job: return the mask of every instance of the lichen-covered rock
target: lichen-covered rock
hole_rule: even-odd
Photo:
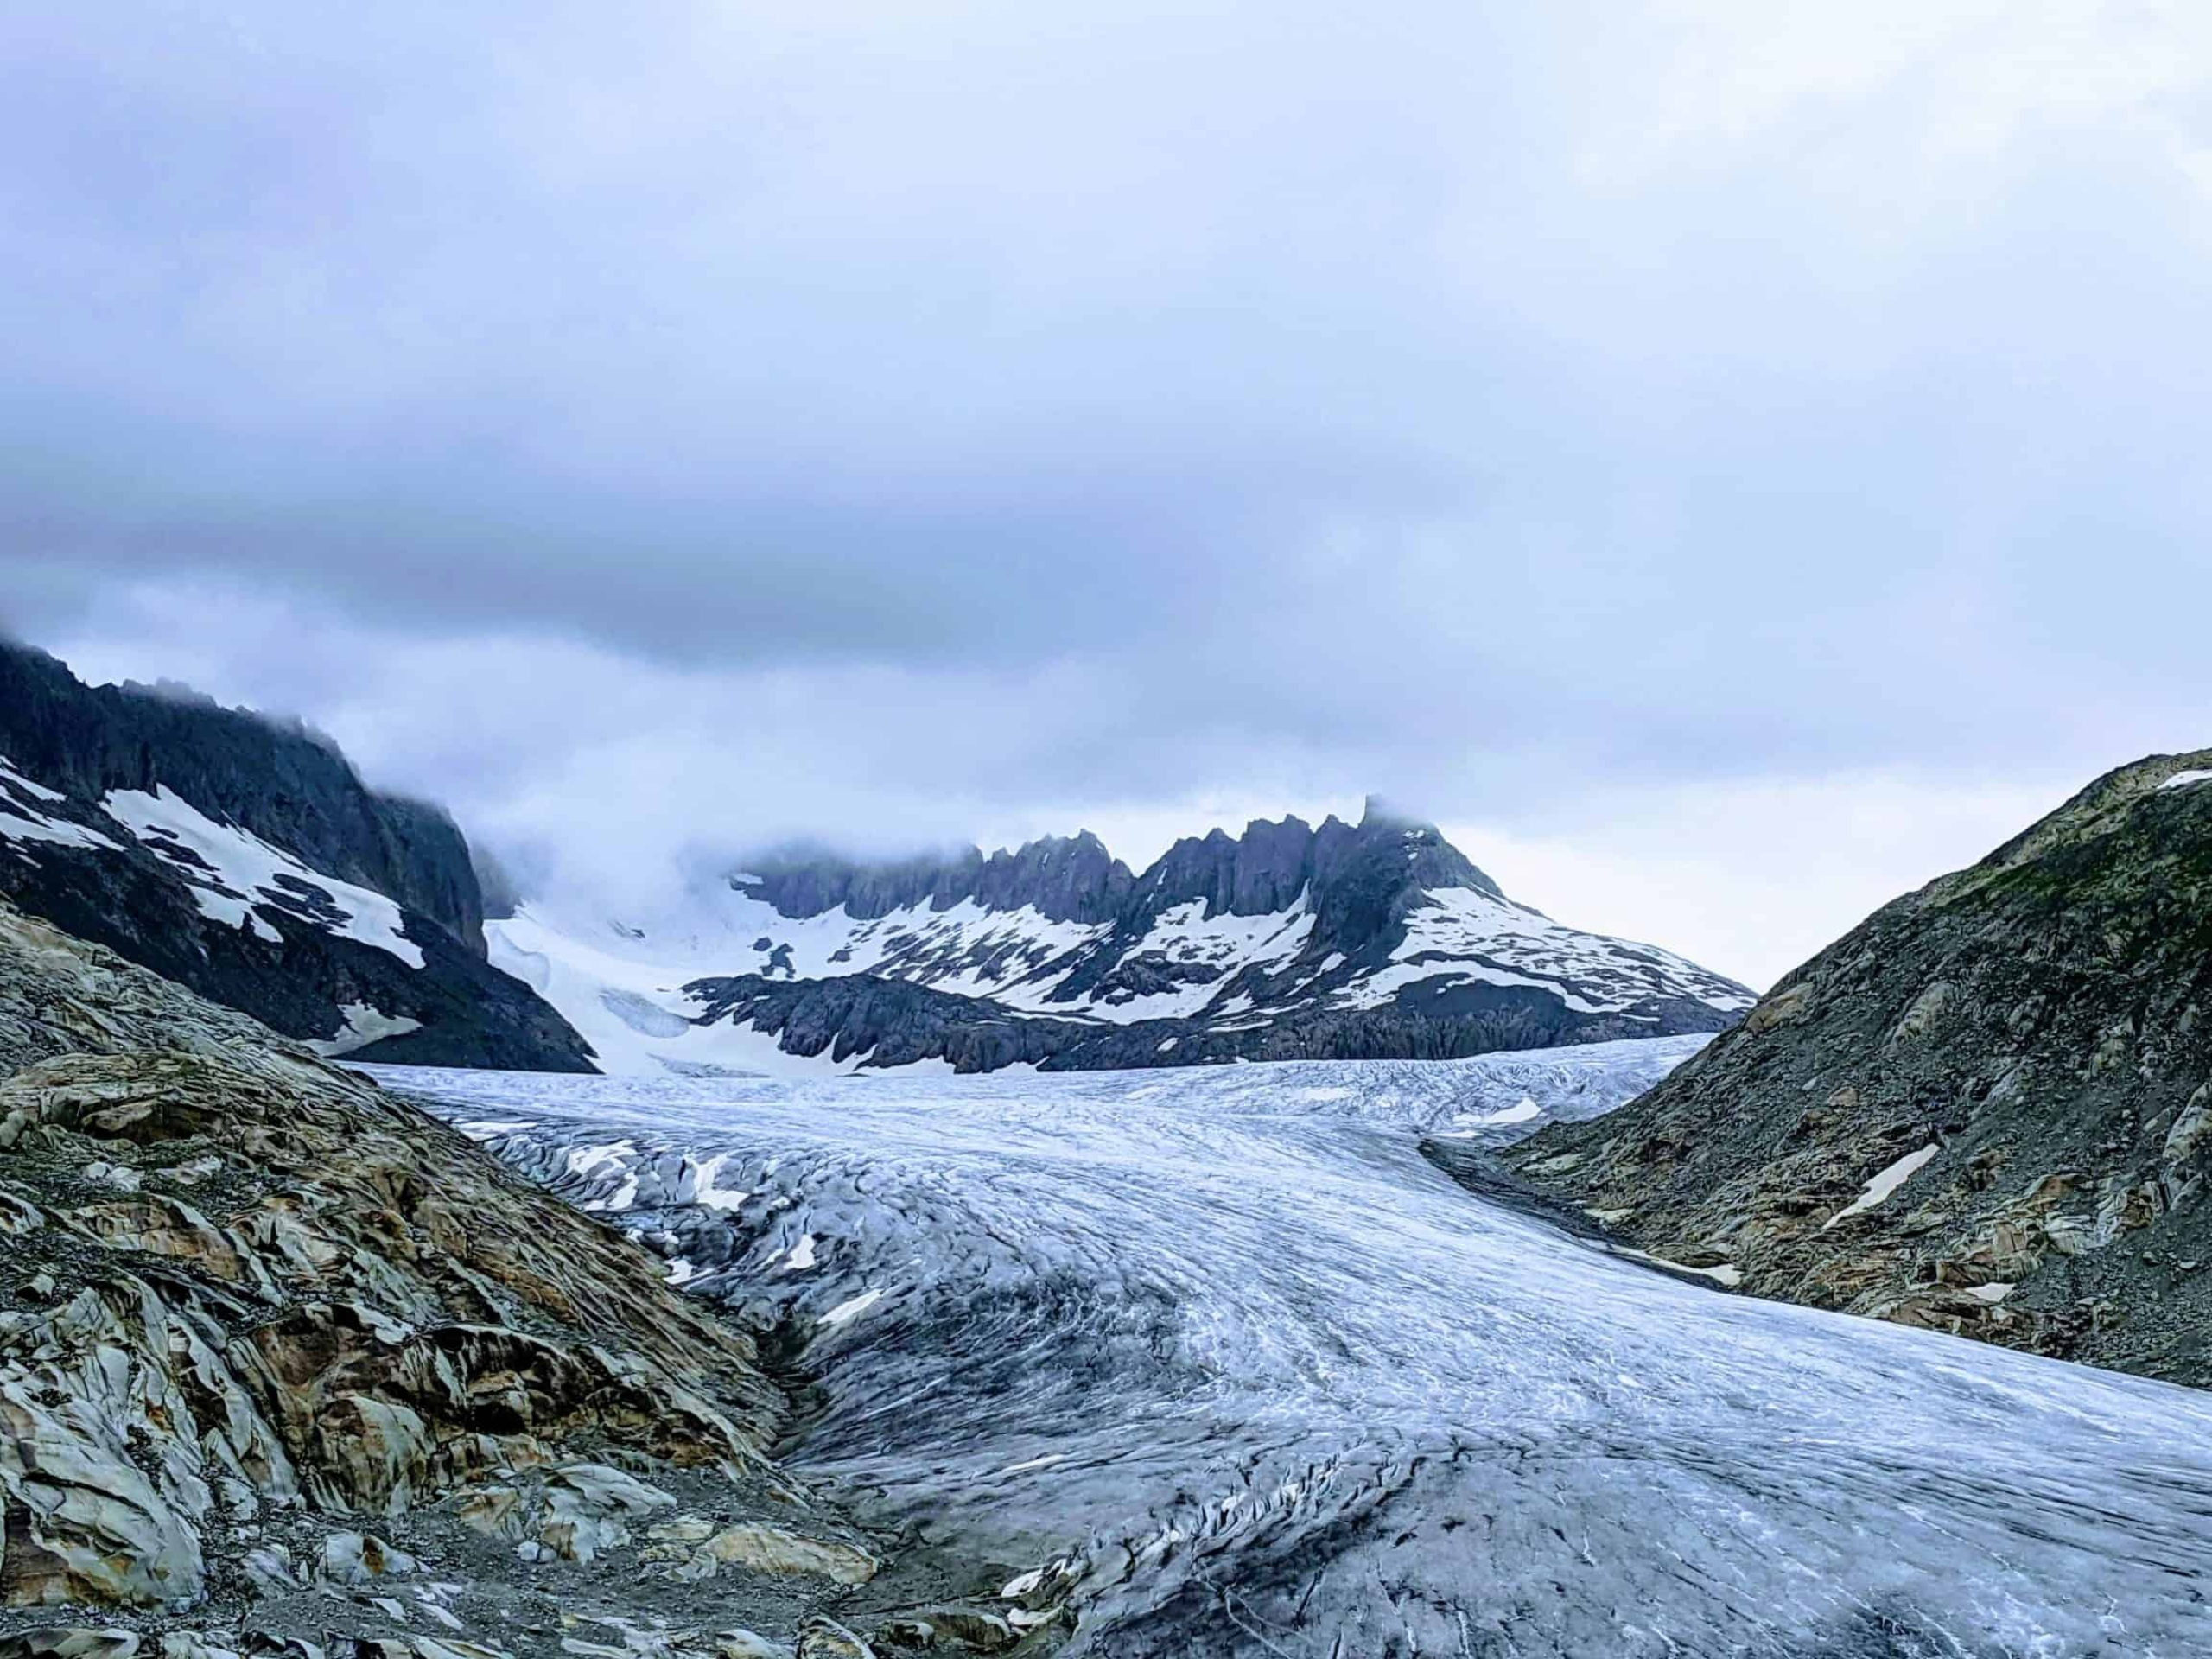
[[[49,1626],[22,1630],[11,1635],[0,1635],[0,1659],[135,1659],[148,1649],[138,1635],[126,1630],[73,1626]]]
[[[715,1633],[711,1650],[714,1659],[791,1659],[791,1650],[786,1646],[774,1643],[752,1631],[740,1629]]]
[[[630,1524],[677,1504],[668,1493],[604,1465],[578,1464],[557,1471],[548,1481],[536,1541],[549,1558],[589,1562],[631,1541]]]
[[[418,1564],[411,1556],[372,1535],[347,1530],[332,1534],[325,1540],[319,1577],[326,1583],[343,1586],[359,1586],[387,1578],[404,1577],[416,1572]]]
[[[212,1506],[203,1452],[195,1440],[170,1429],[180,1415],[190,1422],[184,1381],[171,1366],[172,1342],[190,1358],[192,1332],[175,1328],[171,1310],[143,1282],[128,1277],[84,1288],[63,1306],[0,1332],[0,1498],[4,1498],[7,1541],[0,1558],[0,1606],[22,1607],[76,1603],[155,1605],[197,1599],[205,1586],[198,1527]],[[134,1446],[151,1450],[151,1474],[133,1457]]]
[[[1725,1266],[1746,1289],[2202,1385],[2212,1379],[2212,782],[2190,780],[2212,766],[2212,750],[2146,760],[2112,773],[1980,863],[1892,903],[1786,979],[1745,1020],[1644,1096],[1605,1118],[1543,1131],[1506,1155],[1526,1179],[1599,1215],[1637,1247],[1671,1262]]]
[[[842,1624],[825,1618],[811,1618],[801,1630],[796,1659],[875,1659],[874,1649],[864,1639]]]
[[[1006,1653],[1019,1646],[1022,1636],[1004,1615],[988,1610],[956,1606],[933,1606],[910,1612],[880,1626],[874,1634],[878,1648],[989,1655]]]
[[[847,1585],[863,1585],[875,1575],[880,1565],[871,1554],[846,1543],[804,1537],[779,1527],[760,1523],[742,1523],[721,1529],[700,1542],[675,1571],[683,1577],[711,1577],[721,1567],[734,1566],[758,1573],[815,1574]]]

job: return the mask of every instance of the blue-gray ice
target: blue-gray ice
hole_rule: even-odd
[[[1421,1132],[1498,1137],[1617,1104],[1691,1050],[1694,1039],[1448,1063],[1329,1063],[1097,1074],[835,1080],[600,1079],[410,1071],[384,1073],[569,1197],[639,1232],[690,1286],[793,1337],[822,1393],[790,1459],[874,1520],[1004,1561],[1028,1605],[1071,1601],[1083,1619],[1072,1653],[1131,1659],[1223,1654],[1376,1659],[1409,1656],[2128,1656],[2181,1659],[2212,1649],[2212,1396],[1925,1333],[1732,1295],[1667,1276],[1465,1193],[1415,1150]]]

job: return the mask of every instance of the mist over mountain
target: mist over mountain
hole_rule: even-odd
[[[442,808],[368,790],[334,742],[299,723],[270,721],[175,685],[86,687],[57,659],[32,647],[0,643],[0,891],[19,906],[332,1054],[366,1052],[397,1060],[587,1070],[584,1046],[552,1009],[487,962],[484,900],[467,842]]]
[[[1372,799],[1357,823],[1287,817],[1181,839],[1135,872],[1087,831],[985,855],[976,849],[878,861],[799,848],[764,854],[652,909],[614,912],[586,894],[545,893],[491,925],[493,959],[541,993],[588,1038],[602,1068],[620,1071],[875,1069],[922,1064],[967,1071],[1173,1065],[1258,1058],[1450,1057],[1514,1048],[1719,1029],[1751,1001],[1748,989],[1661,949],[1566,928],[1510,899],[1433,827]]]

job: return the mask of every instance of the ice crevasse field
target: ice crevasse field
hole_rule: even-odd
[[[390,1068],[378,1073],[568,1198],[632,1230],[667,1259],[671,1278],[779,1333],[815,1387],[789,1459],[869,1521],[1004,1561],[1009,1608],[1068,1604],[1081,1615],[1072,1654],[1144,1656],[2195,1656],[2212,1652],[2212,1396],[1878,1323],[1758,1300],[1656,1269],[1455,1185],[1420,1147],[1425,1136],[1477,1147],[1619,1104],[1696,1049],[1692,1037],[1442,1062],[1327,1062],[1007,1077],[594,1078]]]

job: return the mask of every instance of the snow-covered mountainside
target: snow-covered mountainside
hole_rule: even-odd
[[[1022,1065],[1074,1070],[1275,1058],[1448,1058],[1500,1050],[1721,1029],[1754,1000],[1745,988],[1661,949],[1567,928],[1510,899],[1430,826],[1395,817],[1370,804],[1360,824],[1255,822],[1238,838],[1220,831],[1182,842],[1137,875],[1088,834],[995,854],[871,866],[817,856],[759,860],[664,917],[611,916],[584,905],[538,900],[488,925],[493,962],[532,985],[585,1034],[602,1070],[626,1074],[709,1069],[818,1074],[933,1062],[967,1072]]]
[[[1420,1154],[1421,1133],[1524,1131],[1567,1097],[1533,1077],[1599,1054],[1581,1048],[1433,1066],[1329,1062],[1072,1077],[865,1077],[822,1082],[386,1073],[521,1169],[658,1251],[672,1279],[770,1333],[807,1402],[785,1443],[791,1468],[889,1535],[957,1545],[1007,1564],[998,1605],[1025,1624],[1077,1616],[1068,1659],[1410,1659],[1416,1655],[1577,1659],[1989,1659],[2211,1652],[2212,1395],[1892,1325],[1726,1294],[1710,1281],[1662,1275],[1597,1241],[1469,1194]],[[1586,1077],[1585,1105],[1642,1084],[1609,1065]]]
[[[442,811],[369,791],[328,740],[171,689],[86,687],[44,653],[0,643],[0,891],[22,908],[333,1055],[358,1053],[385,1060],[578,1071],[587,1065],[582,1042],[545,1002],[486,961],[480,896],[465,841]]]

